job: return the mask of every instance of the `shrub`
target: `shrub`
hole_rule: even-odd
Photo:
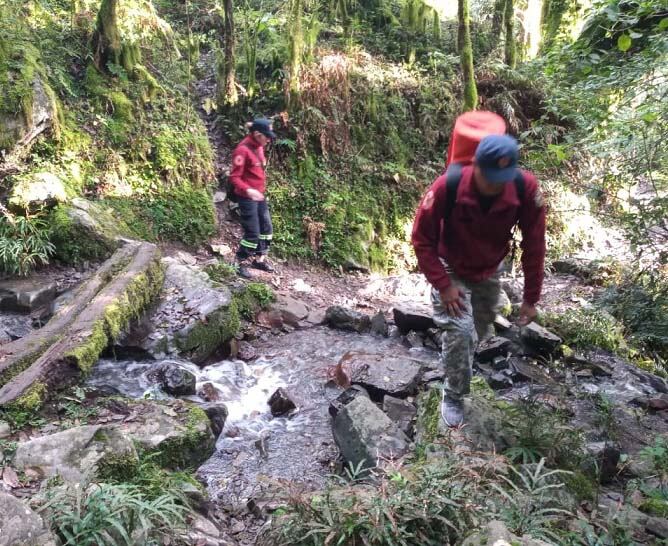
[[[0,205],[0,270],[11,275],[25,276],[38,266],[47,264],[55,249],[49,238],[49,229],[41,214],[21,216],[13,214]]]

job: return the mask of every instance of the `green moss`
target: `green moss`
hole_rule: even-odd
[[[138,471],[140,463],[136,453],[120,453],[118,454],[109,454],[97,463],[97,468],[96,477],[100,482],[117,483],[123,483],[132,482],[136,476]]]
[[[73,363],[86,375],[97,361],[101,353],[107,346],[109,340],[106,331],[105,322],[103,318],[94,323],[89,337],[78,346],[65,356],[69,359],[73,360]]]
[[[27,412],[31,414],[37,411],[41,406],[46,396],[47,390],[46,385],[40,382],[36,382],[20,397],[10,404],[3,407],[5,414],[10,416],[15,413]]]
[[[668,518],[668,501],[661,499],[650,498],[643,501],[643,503],[638,507],[642,511],[653,516],[664,518]]]
[[[597,488],[597,485],[593,479],[589,477],[581,471],[575,471],[565,475],[564,481],[567,488],[576,498],[578,502],[587,501],[594,501]]]
[[[237,276],[237,272],[234,266],[220,261],[219,263],[207,265],[204,270],[212,281],[222,284]]]
[[[415,451],[415,455],[417,462],[424,462],[427,450],[435,443],[440,434],[440,406],[442,394],[441,388],[433,388],[421,396],[418,403],[418,415],[416,429],[418,432],[418,440]]]
[[[123,92],[119,91],[110,91],[108,96],[113,108],[113,115],[115,119],[124,122],[134,122],[133,104]]]

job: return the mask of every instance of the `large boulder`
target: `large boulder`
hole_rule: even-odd
[[[4,492],[0,492],[0,546],[56,546],[57,542],[40,516],[34,512],[18,499]]]
[[[352,331],[360,333],[369,331],[371,327],[371,320],[369,316],[359,312],[339,306],[331,306],[326,310],[325,322],[332,328],[343,330]]]
[[[19,279],[0,282],[0,310],[5,310],[25,312],[31,312],[39,308],[44,307],[52,302],[56,295],[56,284],[53,282],[39,282],[28,279]]]
[[[342,408],[350,403],[359,396],[369,398],[368,391],[359,385],[353,385],[340,394],[335,399],[330,402],[329,408],[329,412],[332,417],[335,417]]]
[[[409,450],[409,439],[390,418],[386,415],[370,400],[363,396],[359,396],[340,410],[334,419],[333,428],[334,437],[344,459],[356,468],[361,464],[366,468],[371,468],[377,466],[379,462],[395,459],[405,455]]]
[[[165,269],[165,282],[157,308],[151,315],[146,317],[130,334],[119,340],[118,344],[127,349],[137,348],[146,351],[155,358],[163,358],[169,355],[181,355],[198,363],[203,362],[226,341],[233,337],[239,325],[239,313],[233,303],[233,296],[229,289],[215,284],[205,272],[195,266],[183,264],[180,260],[173,258],[165,258],[161,261]]]
[[[176,362],[172,362],[168,360],[160,363],[149,372],[148,376],[159,384],[163,391],[174,396],[192,395],[196,394],[196,376],[190,371],[181,366]]]
[[[36,172],[16,178],[9,196],[9,205],[20,210],[31,210],[66,202],[68,198],[66,187],[62,180],[56,175],[50,172]]]
[[[394,321],[402,334],[406,334],[411,331],[425,332],[435,327],[433,320],[433,313],[431,308],[426,305],[420,305],[402,304],[397,306],[393,309]]]
[[[359,353],[353,355],[348,362],[352,373],[352,383],[363,386],[369,393],[372,399],[378,402],[382,402],[384,396],[388,395],[401,398],[416,394],[423,373],[423,364],[405,357],[397,357],[371,353]]]
[[[67,482],[84,483],[90,475],[94,475],[106,462],[119,459],[136,460],[137,456],[133,442],[113,426],[87,425],[33,439],[19,444],[14,457],[13,466],[18,470],[32,469],[45,477],[59,476]]]

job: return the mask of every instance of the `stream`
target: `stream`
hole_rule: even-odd
[[[248,363],[238,360],[224,360],[202,368],[185,360],[169,359],[196,374],[198,391],[204,383],[211,382],[219,391],[229,413],[224,429],[218,440],[214,455],[198,469],[198,475],[207,485],[210,496],[222,505],[238,508],[250,499],[262,498],[264,492],[276,486],[285,490],[287,481],[292,488],[317,489],[324,486],[328,476],[338,470],[338,451],[332,436],[329,403],[343,391],[330,378],[328,373],[350,350],[359,353],[376,353],[437,361],[436,353],[420,349],[409,349],[397,338],[383,338],[316,327],[254,342],[259,357]],[[143,361],[103,359],[94,367],[88,386],[105,389],[133,398],[151,397],[164,398],[168,396],[157,389],[146,374],[161,362],[148,360]],[[272,417],[267,401],[279,386],[286,389],[297,406],[296,410],[286,417]],[[205,401],[198,396],[186,396],[197,404]]]

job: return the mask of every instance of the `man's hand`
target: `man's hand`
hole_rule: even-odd
[[[263,201],[264,199],[264,195],[256,189],[250,188],[246,191],[248,198],[249,198],[254,201]]]
[[[439,291],[441,301],[445,311],[450,317],[461,317],[466,310],[464,298],[465,294],[463,290],[457,286],[451,285],[447,288]]]
[[[519,312],[519,318],[517,322],[519,326],[526,326],[536,318],[537,314],[537,310],[535,306],[525,302],[521,306]]]

